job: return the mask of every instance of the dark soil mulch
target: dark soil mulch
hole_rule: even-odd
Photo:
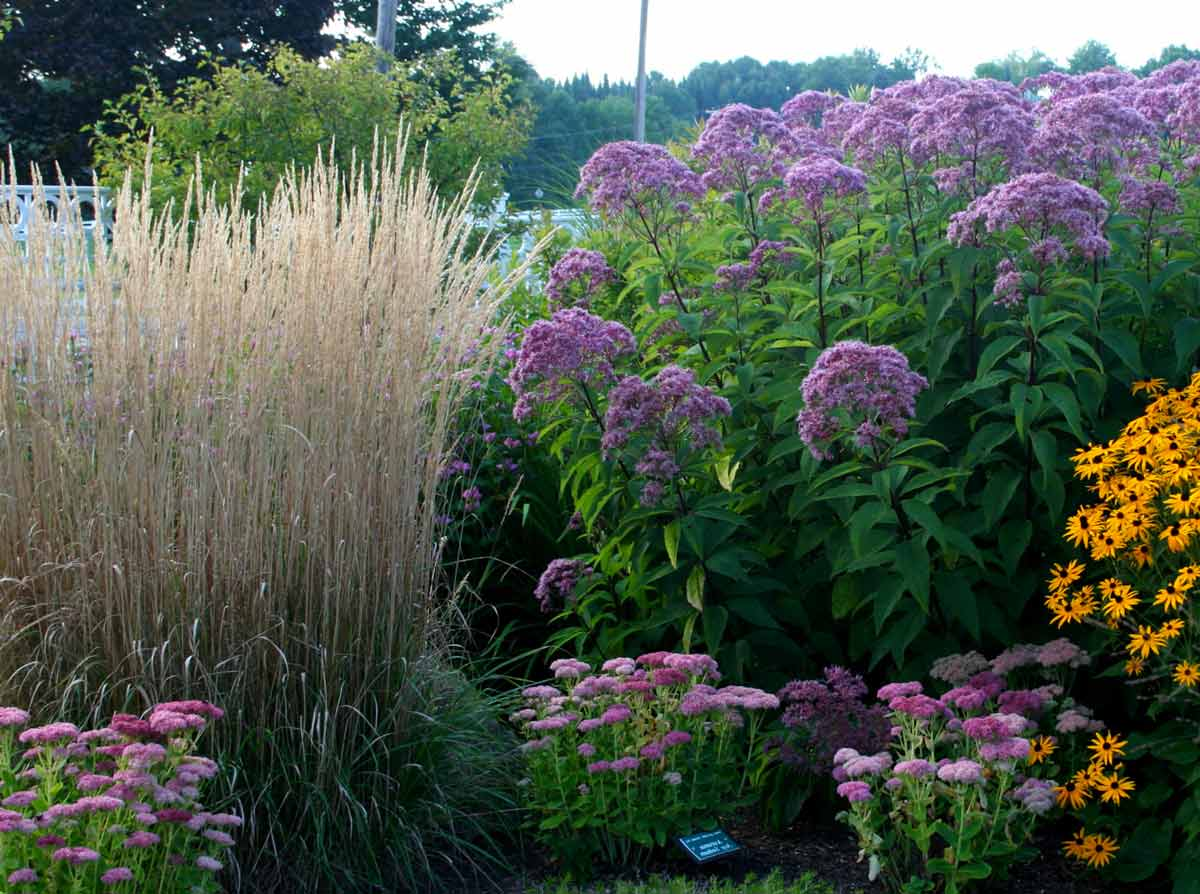
[[[858,862],[856,841],[847,828],[797,824],[780,834],[768,833],[751,815],[731,823],[726,829],[744,848],[738,855],[697,867],[680,852],[672,851],[642,870],[613,869],[599,873],[594,881],[595,890],[604,890],[606,882],[617,880],[638,881],[652,875],[666,874],[696,878],[698,892],[705,890],[705,880],[713,876],[739,880],[749,874],[762,877],[777,869],[786,880],[795,880],[810,872],[833,886],[836,894],[869,894],[883,890],[868,882],[866,864]],[[990,881],[971,888],[979,894],[1101,894],[1129,891],[1133,886],[1102,880],[1093,872],[1082,872],[1061,855],[1060,842],[1067,834],[1047,834],[1039,843],[1042,856],[1031,863],[1015,867],[1009,879]],[[524,872],[507,878],[496,878],[464,890],[474,894],[522,894],[539,891],[542,884],[561,875],[543,856],[533,855]],[[1159,894],[1154,887],[1143,883],[1137,886],[1145,894]]]

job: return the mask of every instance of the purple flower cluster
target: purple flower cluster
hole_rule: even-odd
[[[820,126],[820,119],[823,114],[840,103],[844,102],[844,98],[831,93],[812,90],[806,90],[789,99],[781,106],[780,115],[789,126],[795,129],[815,128]]]
[[[772,110],[753,108],[739,103],[726,106],[711,114],[692,150],[692,157],[704,164],[705,169],[700,180],[706,188],[720,191],[737,190],[748,192],[764,181],[778,177],[783,171],[785,157],[796,153],[795,138],[781,116]]]
[[[630,212],[648,217],[656,216],[659,210],[668,207],[686,212],[690,201],[704,198],[705,189],[698,175],[668,152],[664,146],[628,141],[620,141],[604,145],[594,153],[581,170],[580,181],[575,193],[576,198],[588,197],[591,208],[599,212],[615,216]]]
[[[747,262],[719,266],[715,271],[716,277],[713,291],[744,291],[761,273],[766,264],[778,260],[788,246],[787,242],[763,240],[752,250]]]
[[[787,732],[769,743],[780,761],[801,772],[823,773],[832,770],[835,752],[840,747],[870,754],[877,753],[887,746],[891,724],[882,706],[866,704],[867,688],[862,678],[841,667],[832,666],[825,669],[823,680],[792,681],[778,691],[778,697],[783,708],[781,723]]]
[[[966,210],[952,215],[948,232],[950,242],[957,244],[974,244],[978,242],[980,225],[989,235],[1019,227],[1029,243],[1037,243],[1058,232],[1068,233],[1076,250],[1088,259],[1106,256],[1110,251],[1102,229],[1108,207],[1107,202],[1094,190],[1051,173],[1032,173],[1022,175],[991,190],[988,194],[974,200]]]
[[[798,418],[799,435],[815,458],[821,461],[830,458],[830,443],[850,428],[855,446],[863,450],[875,450],[886,438],[906,436],[909,421],[915,414],[915,396],[928,385],[927,379],[910,369],[907,358],[893,347],[868,345],[858,341],[849,340],[836,343],[822,352],[805,378],[801,388],[805,405]]]
[[[637,461],[634,471],[650,479],[643,489],[642,503],[653,506],[661,498],[665,485],[679,473],[674,451],[685,443],[693,449],[719,447],[721,440],[714,420],[730,415],[731,407],[727,400],[696,382],[693,370],[673,365],[662,369],[649,383],[636,376],[624,377],[609,393],[602,440],[604,455],[609,457],[627,446],[635,435],[642,434],[649,438]]]
[[[515,365],[507,380],[517,397],[513,412],[514,418],[521,420],[528,418],[539,404],[551,403],[573,394],[579,389],[598,389],[607,387],[615,378],[613,365],[618,357],[636,353],[637,345],[631,332],[620,323],[607,321],[578,307],[556,311],[551,320],[537,320],[526,329]]]
[[[544,293],[558,303],[571,303],[585,308],[592,297],[606,284],[615,281],[617,275],[600,252],[579,248],[570,248],[551,269]]]
[[[1010,793],[1010,797],[1019,803],[1029,812],[1039,816],[1049,811],[1054,806],[1054,798],[1053,791],[1055,784],[1053,780],[1034,778],[1027,778],[1023,783]]]
[[[909,123],[911,134],[910,152],[917,158],[946,157],[964,159],[961,168],[943,169],[956,171],[955,181],[968,181],[973,193],[984,172],[980,169],[988,163],[1000,162],[1004,173],[1020,169],[1036,126],[1031,104],[1013,85],[986,79],[957,82],[956,88],[919,107]],[[939,186],[951,178],[939,178]]]
[[[591,573],[590,568],[582,561],[571,559],[555,559],[550,562],[540,577],[534,593],[542,612],[548,612],[572,604],[575,597],[575,590],[578,582]]]
[[[809,155],[799,160],[787,170],[783,177],[783,188],[765,192],[760,202],[760,210],[767,211],[778,199],[800,200],[806,212],[805,218],[824,226],[830,221],[831,212],[828,206],[829,199],[842,198],[864,192],[866,188],[866,176],[862,171],[844,164],[831,157],[820,155]]]

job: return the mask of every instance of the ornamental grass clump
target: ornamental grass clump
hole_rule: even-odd
[[[91,243],[65,212],[53,222],[39,199],[23,245],[0,225],[0,317],[5,373],[0,388],[0,699],[82,723],[123,709],[134,698],[198,698],[224,705],[233,722],[212,731],[212,752],[236,770],[221,795],[244,799],[238,862],[261,890],[297,891],[449,882],[481,861],[503,861],[491,809],[509,799],[508,740],[452,661],[456,610],[442,578],[441,474],[453,457],[452,423],[475,375],[492,361],[476,347],[513,280],[489,285],[490,259],[470,251],[469,195],[441,201],[423,172],[404,170],[400,145],[344,176],[327,161],[286,179],[251,212],[201,188],[187,208],[160,212],[128,182],[116,197],[113,241]]]
[[[527,778],[522,781],[535,835],[569,870],[588,873],[597,861],[623,865],[642,862],[674,837],[709,829],[743,802],[751,770],[750,758],[761,745],[758,733],[764,712],[778,707],[778,698],[761,690],[733,685],[717,686],[721,676],[716,661],[707,655],[654,652],[634,659],[623,657],[606,660],[597,673],[586,662],[564,658],[551,663],[557,685],[538,685],[523,690],[526,706],[512,716],[526,737]]]
[[[872,881],[881,880],[889,891],[944,889],[950,893],[980,879],[1005,875],[1013,863],[1034,858],[1038,851],[1029,844],[1038,821],[1056,807],[1079,811],[1085,803],[1074,795],[1081,774],[1064,779],[1072,760],[1085,753],[1084,733],[1101,728],[1088,710],[1066,695],[1075,670],[1089,662],[1088,654],[1062,639],[1041,645],[1018,644],[990,661],[977,653],[947,656],[936,662],[930,675],[952,687],[935,698],[917,681],[887,684],[876,695],[891,727],[879,746],[873,738],[865,748],[845,745],[834,753],[832,776],[850,807],[838,816],[854,829]],[[1087,770],[1115,792],[1102,800],[1116,804],[1133,789],[1113,760],[1120,752],[1110,749]],[[1092,865],[1105,865],[1118,848],[1113,838],[1092,836],[1087,842]],[[1095,733],[1092,753],[1105,742],[1123,745],[1111,733]],[[855,732],[846,742],[863,738]]]
[[[215,875],[225,867],[235,841],[231,833],[243,824],[239,815],[207,811],[201,801],[201,787],[219,774],[217,763],[196,753],[196,741],[210,721],[220,720],[224,711],[201,700],[157,704],[145,718],[116,713],[108,725],[83,732],[67,721],[29,727],[29,712],[13,707],[0,708],[0,891],[96,892],[109,891],[220,892]]]

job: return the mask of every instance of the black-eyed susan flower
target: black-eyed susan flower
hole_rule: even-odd
[[[1081,509],[1071,516],[1067,523],[1065,538],[1073,545],[1080,548],[1089,548],[1095,535],[1102,529],[1103,523],[1102,512],[1094,507]]]
[[[1117,587],[1112,589],[1104,603],[1103,608],[1105,616],[1112,620],[1117,621],[1121,620],[1141,602],[1133,588],[1126,584],[1122,583]]]
[[[1090,797],[1090,790],[1086,782],[1081,784],[1073,778],[1060,785],[1054,787],[1053,791],[1057,806],[1063,808],[1068,806],[1072,809],[1080,809],[1086,804]]]
[[[1112,861],[1113,856],[1119,849],[1114,838],[1098,834],[1088,836],[1082,846],[1083,858],[1091,868],[1102,868]]]
[[[1119,740],[1114,733],[1096,733],[1089,745],[1089,749],[1093,754],[1092,762],[1106,766],[1111,765],[1115,759],[1124,755],[1124,747],[1128,744],[1126,740]]]
[[[1186,549],[1191,539],[1191,534],[1182,521],[1166,526],[1159,534],[1159,539],[1165,542],[1170,552],[1181,552]]]
[[[1081,827],[1068,839],[1063,842],[1063,850],[1067,856],[1075,859],[1082,860],[1086,859],[1083,850],[1083,846],[1087,838],[1086,831]]]
[[[1085,570],[1085,566],[1076,560],[1072,560],[1066,565],[1055,563],[1051,569],[1051,576],[1047,582],[1052,593],[1059,593],[1066,590],[1081,578]]]
[[[1171,582],[1162,587],[1156,594],[1153,601],[1153,605],[1161,607],[1166,611],[1176,611],[1186,602],[1187,598],[1186,588],[1182,590],[1177,586],[1177,582]]]
[[[1134,381],[1131,386],[1131,393],[1135,395],[1142,393],[1152,396],[1162,394],[1166,386],[1166,381],[1161,378],[1155,377],[1150,379]]]
[[[1127,676],[1139,676],[1144,672],[1145,666],[1145,660],[1139,657],[1131,657],[1125,662],[1124,671]]]
[[[1176,638],[1182,633],[1185,623],[1182,619],[1177,618],[1166,621],[1159,628],[1157,632],[1164,643],[1172,640]]]
[[[1136,787],[1134,781],[1126,777],[1121,777],[1117,772],[1107,775],[1102,774],[1098,782],[1093,784],[1095,791],[1099,793],[1102,802],[1112,803],[1119,806],[1122,800],[1129,798]]]
[[[1035,737],[1030,740],[1028,759],[1029,765],[1035,765],[1047,759],[1057,749],[1056,740],[1052,737],[1043,735]]]
[[[1126,649],[1131,655],[1136,655],[1142,658],[1147,658],[1152,654],[1157,655],[1165,643],[1160,633],[1149,626],[1139,625],[1137,631],[1130,636]]]
[[[1187,688],[1195,687],[1200,680],[1200,665],[1187,661],[1183,661],[1176,664],[1172,675],[1175,682],[1180,685]]]
[[[1128,553],[1128,557],[1140,568],[1150,565],[1154,563],[1153,547],[1147,543],[1137,543]]]

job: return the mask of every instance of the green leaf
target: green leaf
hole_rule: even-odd
[[[1123,329],[1105,328],[1100,333],[1101,340],[1111,349],[1131,372],[1137,377],[1144,377],[1144,369],[1141,359],[1139,346],[1136,338],[1128,331]]]
[[[1057,479],[1058,456],[1057,451],[1057,441],[1052,432],[1043,429],[1033,433],[1032,438],[1034,450],[1043,474],[1043,486],[1049,489],[1051,479]]]
[[[899,576],[889,576],[883,581],[875,585],[874,593],[871,597],[873,604],[873,611],[876,633],[881,632],[891,618],[904,593],[904,579]]]
[[[993,528],[1005,512],[1021,480],[1021,473],[1010,467],[997,470],[990,474],[982,494],[982,508],[987,529]]]
[[[998,544],[1006,571],[1010,578],[1015,575],[1019,563],[1029,545],[1032,535],[1032,523],[1026,519],[1012,519],[1005,522],[1000,528]]]
[[[981,627],[976,598],[970,586],[962,575],[949,572],[938,572],[934,577],[934,586],[939,602],[946,617],[958,621],[967,631],[976,643],[981,641]]]
[[[1063,416],[1080,445],[1084,445],[1089,441],[1081,423],[1080,407],[1077,399],[1073,391],[1060,383],[1047,382],[1041,385],[1042,390]]]
[[[1023,442],[1025,439],[1030,407],[1030,389],[1027,385],[1019,383],[1014,385],[1011,391],[1011,398],[1010,402],[1014,413],[1014,424],[1018,438]]]
[[[986,375],[960,386],[950,397],[947,401],[947,406],[983,390],[998,386],[1010,381],[1016,377],[1012,372],[993,370]]]
[[[1025,340],[1022,336],[1014,335],[1006,335],[995,339],[987,345],[980,356],[976,377],[976,383],[986,380],[989,372],[1002,359],[1009,354]]]
[[[1174,328],[1174,336],[1176,356],[1176,374],[1181,375],[1190,373],[1195,361],[1196,353],[1200,346],[1200,319],[1187,317],[1178,321]]]
[[[705,643],[709,653],[715,655],[722,643],[729,615],[728,610],[719,605],[714,605],[702,614]]]
[[[860,601],[860,595],[857,575],[841,575],[833,583],[831,606],[832,615],[835,620],[841,620],[850,616],[857,607]]]
[[[967,447],[963,463],[968,467],[972,467],[982,460],[986,459],[1000,446],[1012,437],[1015,432],[1012,425],[1006,421],[988,423],[979,429],[972,437]]]
[[[930,591],[930,561],[924,537],[914,538],[898,544],[895,548],[897,566],[903,577],[907,588],[914,597],[924,613],[928,614]]]
[[[923,529],[937,540],[940,547],[944,550],[948,550],[946,529],[941,519],[929,504],[916,499],[909,499],[902,502],[901,507],[909,517],[917,522]]]
[[[703,612],[704,605],[705,572],[702,566],[696,564],[690,573],[686,583],[686,600],[697,612]]]
[[[691,651],[691,644],[697,618],[703,616],[697,613],[689,615],[685,621],[681,636],[683,650],[686,654]]]
[[[664,527],[664,543],[672,569],[678,567],[678,548],[680,536],[680,524],[678,520],[674,520]]]
[[[778,622],[774,619],[761,600],[756,597],[740,597],[729,600],[726,604],[729,610],[755,626],[776,629],[782,629]]]

